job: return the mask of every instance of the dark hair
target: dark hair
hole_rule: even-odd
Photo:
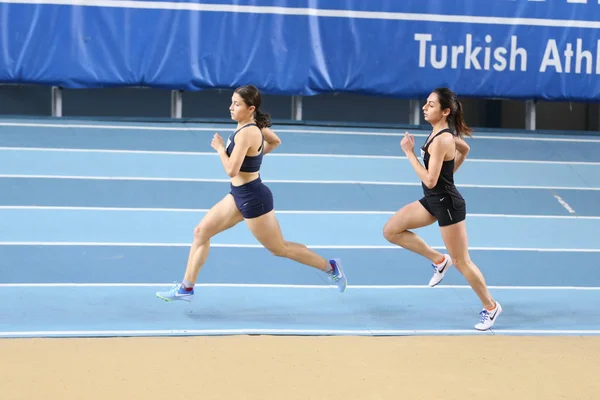
[[[436,88],[433,92],[437,94],[442,111],[446,109],[450,109],[450,113],[447,118],[450,129],[454,130],[461,138],[465,136],[472,137],[472,129],[467,126],[463,116],[463,107],[456,94],[448,88]]]
[[[264,112],[260,110],[260,106],[262,101],[261,93],[255,86],[251,85],[245,85],[235,89],[235,93],[239,94],[242,98],[248,107],[255,106],[255,113],[254,118],[257,125],[260,129],[271,126],[271,117],[269,113]]]

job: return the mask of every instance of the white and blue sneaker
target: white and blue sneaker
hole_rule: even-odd
[[[333,259],[328,261],[332,267],[332,271],[327,273],[329,278],[337,285],[340,292],[344,292],[346,288],[347,284],[347,279],[344,273],[341,263],[341,259]]]
[[[489,310],[484,308],[479,314],[481,318],[479,323],[475,325],[476,330],[484,331],[489,329],[493,326],[496,321],[498,316],[501,314],[502,310],[500,303],[496,302],[496,306],[493,310]]]
[[[451,257],[447,254],[444,254],[444,260],[439,264],[431,264],[434,270],[434,274],[430,280],[429,285],[430,287],[434,287],[440,283],[443,279],[448,270],[453,264]]]
[[[181,300],[191,302],[193,298],[194,294],[194,289],[189,290],[181,283],[176,283],[170,290],[162,292],[157,292],[156,296],[166,301],[172,301]]]

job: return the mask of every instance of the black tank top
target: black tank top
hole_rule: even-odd
[[[425,196],[436,196],[446,194],[454,194],[460,197],[459,193],[455,186],[453,177],[454,171],[454,158],[443,162],[438,180],[434,188],[429,189],[423,182],[422,185]],[[446,128],[436,134],[429,141],[430,134],[426,143],[421,149],[421,155],[426,169],[428,169],[430,156],[428,149],[433,140],[443,133],[448,132],[454,136],[454,133],[450,129]]]

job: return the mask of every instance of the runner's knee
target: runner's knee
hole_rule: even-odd
[[[398,235],[406,231],[402,225],[403,224],[398,224],[398,221],[394,221],[397,223],[391,223],[389,220],[384,226],[383,231],[383,235],[387,241],[392,241],[395,239],[397,239]]]
[[[471,261],[468,255],[462,255],[454,256],[451,254],[452,261],[456,269],[461,273],[469,269],[471,265]]]
[[[288,253],[288,248],[285,243],[279,243],[275,244],[269,244],[265,246],[268,251],[273,255],[279,257],[286,257]]]
[[[199,244],[209,241],[211,237],[209,230],[205,224],[201,222],[201,223],[197,225],[194,229],[193,233],[194,237],[194,242],[198,243]]]

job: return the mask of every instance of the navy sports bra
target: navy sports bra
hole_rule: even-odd
[[[263,136],[263,142],[259,148],[260,154],[254,156],[250,156],[246,155],[240,168],[240,172],[255,172],[259,171],[262,161],[264,153],[263,149],[264,141],[264,134]],[[244,126],[234,132],[228,139],[226,147],[226,152],[228,156],[232,156],[231,155],[235,146],[234,139],[237,133],[244,128],[252,125],[257,126],[256,124],[252,123]],[[262,129],[261,132],[262,135]]]

